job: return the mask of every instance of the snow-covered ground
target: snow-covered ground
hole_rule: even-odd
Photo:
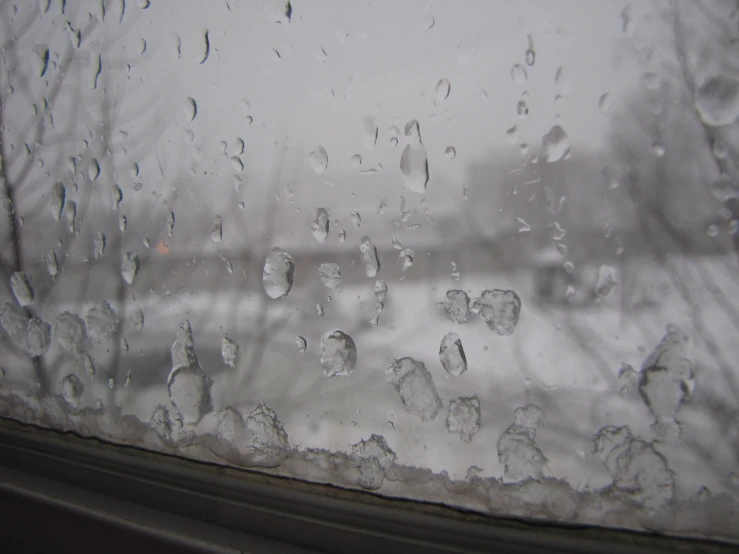
[[[6,8],[2,70],[3,174],[13,195],[15,223],[3,218],[3,267],[0,408],[7,417],[221,463],[265,467],[265,471],[489,512],[734,539],[739,505],[739,341],[739,284],[730,210],[708,192],[724,158],[714,145],[652,130],[649,118],[629,128],[633,97],[673,93],[676,80],[666,67],[680,57],[667,48],[662,3],[524,2],[292,2],[288,17],[284,1],[198,3],[148,2],[43,2]],[[449,289],[469,295],[450,319],[444,305]],[[697,110],[682,131],[706,141]],[[364,236],[376,246],[380,270],[370,267]],[[730,148],[737,124],[718,127]],[[268,291],[264,285],[265,260],[274,247],[285,251],[270,257]]]

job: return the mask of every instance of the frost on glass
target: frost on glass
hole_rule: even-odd
[[[739,512],[739,367],[739,184],[737,12],[733,2],[459,2],[452,10],[420,1],[364,3],[256,1],[173,9],[164,2],[14,2],[0,6],[0,210],[0,415],[32,424],[214,463],[252,467],[284,476],[491,514],[739,541],[734,515]]]

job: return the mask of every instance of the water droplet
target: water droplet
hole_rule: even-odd
[[[451,289],[446,292],[446,296],[443,305],[445,313],[449,319],[457,323],[466,323],[470,321],[471,315],[469,308],[469,296],[462,290]]]
[[[328,236],[329,230],[329,215],[326,209],[320,207],[316,212],[315,218],[311,228],[313,237],[320,243],[324,243]]]
[[[472,395],[467,397],[461,397],[451,400],[449,404],[449,409],[446,421],[446,427],[449,433],[457,433],[465,443],[469,443],[480,428],[481,424],[481,419],[480,402],[476,395]]]
[[[409,357],[394,360],[386,371],[388,382],[394,386],[406,411],[417,416],[424,422],[429,422],[434,419],[442,407],[443,403],[437,391],[431,374],[422,362]]]
[[[120,347],[121,355],[126,355],[129,351],[129,346],[127,341],[125,337],[121,337],[120,342]]]
[[[59,268],[56,253],[54,249],[50,249],[45,252],[44,257],[45,263],[49,274],[53,279],[57,276],[59,272]]]
[[[729,75],[719,75],[708,79],[701,85],[696,93],[695,102],[699,115],[705,124],[716,127],[733,124],[739,116],[739,79]]]
[[[66,190],[64,186],[60,181],[53,186],[50,203],[52,214],[55,220],[58,221],[61,217],[62,212],[65,202],[66,194]]]
[[[618,281],[617,276],[617,272],[614,267],[607,265],[601,265],[599,269],[595,289],[595,294],[600,298],[606,298],[615,287]]]
[[[386,282],[383,280],[376,280],[374,287],[374,293],[376,298],[378,302],[383,303],[385,299],[388,290]]]
[[[575,295],[575,291],[576,292],[573,286],[569,285],[566,287],[565,294],[565,301],[570,302],[574,299]]]
[[[207,28],[202,31],[200,50],[201,48],[201,54],[199,58],[199,64],[204,64],[207,60],[209,56],[210,52],[210,41],[209,32]]]
[[[399,257],[401,264],[401,269],[404,271],[409,268],[413,265],[414,257],[415,253],[412,249],[406,248],[399,253]]]
[[[27,344],[28,350],[32,357],[37,357],[42,356],[48,351],[50,344],[50,325],[36,317],[31,317],[28,322],[27,337]]]
[[[229,160],[234,170],[240,173],[244,170],[244,165],[241,159],[237,156],[232,156]]]
[[[235,368],[236,361],[237,355],[239,348],[231,339],[226,336],[224,336],[222,340],[221,348],[221,352],[223,363],[232,368]]]
[[[304,353],[306,351],[307,347],[307,341],[304,337],[300,336],[296,336],[296,344],[297,348],[300,353]]]
[[[361,166],[362,160],[362,159],[361,155],[357,154],[356,154],[351,157],[350,164],[353,168],[357,169]]]
[[[380,264],[377,255],[377,251],[375,245],[368,236],[361,237],[360,246],[360,254],[365,267],[365,272],[366,276],[371,278],[375,277],[380,268]]]
[[[405,132],[408,142],[401,156],[400,164],[400,168],[403,178],[405,187],[414,192],[421,193],[425,192],[427,183],[429,178],[427,154],[421,140],[419,127],[417,121],[413,120],[405,126]]]
[[[319,275],[322,282],[326,287],[334,289],[338,288],[341,282],[342,277],[339,266],[334,263],[323,263],[319,268]]]
[[[533,66],[535,62],[535,51],[531,49],[528,49],[525,54],[525,60],[527,65],[529,66]]]
[[[67,374],[62,381],[62,396],[64,400],[71,409],[76,410],[80,409],[82,397],[85,389],[84,385],[76,375],[72,374]]]
[[[503,464],[505,478],[510,481],[523,481],[529,479],[539,480],[543,475],[543,469],[547,460],[535,442],[536,430],[539,420],[544,412],[540,407],[534,404],[529,404],[522,408],[517,408],[514,413],[514,423],[507,428],[501,436],[497,444],[499,461]]]
[[[514,82],[518,84],[522,85],[526,84],[527,80],[527,73],[524,67],[519,64],[515,64],[511,70],[511,77]]]
[[[467,362],[461,340],[456,333],[450,332],[443,337],[440,346],[439,353],[439,357],[442,365],[447,372],[454,376],[459,376],[467,370]]]
[[[390,141],[391,145],[391,146],[396,147],[398,144],[398,138],[396,137],[391,137]]]
[[[574,270],[574,264],[570,261],[565,261],[562,265],[563,269],[569,274],[571,274]]]
[[[76,353],[79,349],[86,336],[86,327],[84,321],[76,315],[69,312],[63,312],[56,317],[53,326],[53,333],[56,340],[66,351]]]
[[[660,143],[656,142],[655,141],[652,145],[651,149],[655,156],[660,157],[662,157],[665,153],[665,149]]]
[[[568,136],[562,127],[558,125],[556,125],[551,128],[549,132],[543,136],[542,141],[547,162],[555,162],[563,158],[569,153],[570,149]]]
[[[345,242],[346,238],[346,232],[344,229],[340,229],[338,233],[338,239],[340,243],[341,243]]]
[[[423,27],[427,30],[429,30],[433,28],[435,24],[435,20],[432,14],[427,14],[424,16],[423,23]]]
[[[187,121],[192,122],[197,115],[198,111],[197,104],[194,98],[188,96],[185,102],[184,110]]]
[[[103,233],[98,231],[95,234],[93,238],[93,258],[96,259],[100,258],[103,254],[105,250],[106,242],[106,238]]]
[[[15,272],[10,277],[10,287],[19,305],[24,307],[32,304],[34,299],[34,291],[25,273],[21,272]]]
[[[98,301],[88,311],[85,318],[86,322],[87,334],[91,341],[95,343],[101,343],[113,337],[116,333],[120,322],[118,317],[115,311],[107,301]]]
[[[378,128],[375,119],[372,117],[365,117],[362,122],[361,135],[361,142],[369,151],[374,151],[378,134]],[[361,164],[361,157],[360,162]]]
[[[724,203],[729,201],[731,199],[739,198],[739,183],[733,180],[729,175],[723,174],[716,179],[711,185],[711,194],[719,201]]]
[[[472,311],[478,313],[492,331],[502,336],[507,336],[513,333],[518,323],[521,306],[521,301],[517,294],[511,290],[505,290],[496,289],[483,291],[480,298],[474,300],[472,304]]]
[[[447,79],[441,78],[436,86],[434,99],[436,104],[440,104],[442,102],[446,100],[450,93],[450,84]]]
[[[732,236],[739,234],[739,219],[735,218],[733,218],[728,222],[727,227],[727,233]]]
[[[188,424],[197,424],[212,408],[212,402],[210,392],[212,381],[201,368],[194,350],[194,342],[189,321],[185,320],[178,327],[175,340],[171,349],[172,369],[168,377],[167,382],[170,400],[180,414],[184,422]]]
[[[263,285],[266,292],[269,297],[275,299],[280,299],[286,297],[292,288],[294,276],[295,268],[292,257],[285,251],[279,248],[274,248],[267,256],[265,262],[263,272]]]
[[[448,146],[445,150],[445,156],[449,159],[454,159],[456,155],[456,151],[455,147],[451,146]]]
[[[623,8],[620,15],[621,19],[621,29],[623,34],[627,37],[633,36],[635,29],[635,22],[630,14],[630,6],[627,6]]]
[[[521,225],[518,230],[519,233],[526,233],[531,231],[531,226],[524,220],[522,218],[516,217],[516,221]]]
[[[2,309],[0,312],[0,323],[8,335],[12,337],[17,337],[26,331],[29,321],[29,319],[24,312],[14,305],[6,302]]]
[[[91,182],[95,182],[98,177],[100,173],[100,166],[97,159],[92,159],[88,167],[88,176]]]
[[[357,212],[352,212],[350,216],[350,218],[355,228],[359,228],[361,224],[361,217],[359,213]]]
[[[561,241],[566,235],[566,231],[562,228],[558,222],[551,222],[548,226],[549,233],[553,240],[557,241]]]
[[[516,125],[514,125],[506,131],[506,136],[508,143],[513,144],[517,143],[518,141],[518,136],[517,132],[518,130]]]
[[[387,208],[387,204],[384,198],[383,197],[378,207],[377,213],[378,217],[384,215]]]
[[[555,74],[555,83],[558,88],[563,95],[567,95],[571,94],[572,90],[572,84],[569,78],[568,73],[562,65],[557,70]]]
[[[144,315],[143,311],[139,308],[134,311],[133,320],[133,325],[136,330],[141,330],[144,326]]]
[[[123,257],[121,265],[121,275],[128,285],[132,285],[135,279],[140,266],[139,255],[135,252],[127,252]]]
[[[323,307],[321,303],[317,303],[315,307],[316,311],[318,317],[321,318],[324,316],[324,311]]]
[[[274,23],[289,24],[292,16],[292,7],[289,0],[263,0],[265,13],[269,21]]]
[[[75,232],[75,222],[77,210],[76,209],[76,202],[70,200],[66,202],[64,209],[65,219],[66,217],[68,230],[71,234]]]
[[[307,162],[313,169],[319,175],[325,172],[329,163],[327,151],[320,144],[307,156]]]
[[[355,344],[352,338],[341,330],[334,330],[324,334],[321,339],[321,354],[320,361],[324,369],[324,375],[331,377],[336,376],[345,376],[351,374],[355,368],[357,363],[357,352]]]
[[[222,241],[222,236],[223,232],[222,217],[219,215],[215,215],[214,222],[210,234],[211,238],[214,242],[219,243]]]

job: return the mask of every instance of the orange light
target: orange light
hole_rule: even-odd
[[[161,254],[167,254],[170,250],[170,246],[168,242],[166,241],[159,241],[157,244],[157,251]]]

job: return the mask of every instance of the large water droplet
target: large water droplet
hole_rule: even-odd
[[[85,389],[84,385],[76,375],[72,374],[67,374],[62,381],[62,397],[69,407],[74,410],[79,410],[81,405],[81,400]]]
[[[190,122],[194,120],[197,115],[198,111],[197,104],[194,98],[190,97],[187,97],[183,108],[188,122]]]
[[[599,269],[595,289],[595,294],[600,298],[606,298],[610,294],[617,284],[618,281],[617,276],[617,272],[614,267],[607,265],[601,265]]]
[[[324,369],[324,374],[328,377],[349,375],[355,369],[357,362],[357,352],[355,344],[352,338],[341,330],[334,330],[323,335],[321,339],[321,354],[320,361]]]
[[[449,433],[457,433],[464,442],[469,443],[480,428],[481,424],[481,417],[480,402],[476,395],[472,395],[467,397],[461,397],[451,400],[449,405],[449,409],[446,421],[446,427]]]
[[[551,128],[549,132],[543,136],[542,141],[547,162],[555,162],[564,157],[568,153],[570,149],[568,136],[562,127],[558,125],[556,125]]]
[[[106,242],[105,235],[101,232],[96,232],[93,238],[93,256],[95,260],[102,256],[105,250]]]
[[[172,368],[167,381],[170,400],[180,413],[184,422],[188,424],[196,424],[207,413],[212,410],[212,404],[210,392],[212,381],[205,373],[200,366],[194,351],[194,342],[189,321],[185,320],[178,326],[175,340],[172,346]]]
[[[139,308],[134,311],[133,320],[133,325],[136,330],[141,330],[144,326],[144,315],[143,311]]]
[[[27,344],[29,352],[33,357],[43,356],[48,350],[50,346],[50,325],[36,317],[32,317],[28,322],[27,339]]]
[[[135,252],[127,252],[123,257],[121,265],[121,274],[123,278],[128,285],[132,285],[138,272],[140,266],[139,255]]]
[[[44,254],[44,260],[49,274],[53,279],[57,276],[59,272],[59,268],[56,253],[54,249],[48,249]]]
[[[406,411],[417,416],[425,423],[433,420],[443,405],[442,401],[437,392],[432,376],[423,363],[412,358],[407,357],[395,360],[386,370],[388,382],[392,384],[398,393]]]
[[[368,236],[361,237],[360,246],[360,254],[365,267],[365,273],[367,277],[375,277],[380,268],[376,247],[372,241]]]
[[[221,352],[223,363],[232,368],[235,368],[236,359],[239,348],[234,341],[226,336],[224,336],[222,340],[221,348]]]
[[[341,282],[342,277],[339,266],[334,263],[323,263],[319,268],[319,275],[322,282],[326,287],[334,289],[338,288]]]
[[[471,313],[469,309],[469,298],[465,291],[453,289],[446,292],[446,297],[443,304],[446,315],[451,320],[457,323],[466,323],[470,321],[471,317]]]
[[[483,291],[480,298],[476,299],[472,305],[472,310],[480,315],[483,320],[488,324],[488,327],[499,335],[504,336],[511,335],[515,329],[518,323],[521,306],[521,302],[518,296],[514,291],[494,289]]]
[[[292,7],[289,0],[263,0],[266,17],[272,22],[286,24],[290,23],[292,12]]]
[[[215,216],[213,225],[211,229],[210,235],[212,240],[217,243],[220,243],[222,240],[223,229],[222,218],[220,215]]]
[[[50,203],[52,214],[55,220],[59,221],[65,204],[66,190],[64,186],[61,182],[58,182],[53,186]]]
[[[299,352],[303,353],[306,351],[307,347],[307,341],[304,337],[300,336],[296,336],[296,345]]]
[[[374,118],[372,117],[365,117],[362,122],[361,135],[361,142],[369,151],[374,151],[378,134],[378,127]]]
[[[700,117],[705,124],[715,127],[734,124],[739,116],[739,78],[729,75],[719,75],[706,80],[699,88],[695,97],[695,104]]]
[[[548,460],[542,453],[535,441],[537,422],[543,414],[543,410],[535,404],[529,404],[522,408],[517,408],[514,413],[514,423],[507,428],[498,441],[497,446],[499,460],[503,464],[505,478],[510,481],[522,481],[528,479],[540,480],[543,475],[543,469]]]
[[[456,333],[450,332],[443,337],[440,344],[439,357],[443,367],[448,373],[454,376],[459,376],[467,370],[467,363],[460,337]]]
[[[417,121],[413,120],[405,126],[405,132],[408,142],[401,156],[400,164],[400,168],[403,178],[405,187],[414,192],[421,193],[425,192],[427,183],[429,178],[427,152],[421,141],[420,130]]]
[[[28,306],[32,304],[34,299],[34,291],[25,273],[21,272],[16,272],[11,275],[9,280],[11,289],[16,300],[20,306]]]
[[[361,225],[361,215],[357,212],[353,212],[350,214],[350,218],[355,228],[359,228]]]
[[[514,82],[518,84],[523,85],[527,82],[527,73],[524,67],[519,64],[515,64],[511,70],[511,77]]]
[[[409,248],[406,248],[401,251],[398,256],[401,263],[401,269],[404,271],[410,268],[413,264],[415,254],[413,250]]]
[[[114,336],[119,326],[119,319],[115,311],[107,301],[97,301],[94,305],[86,314],[86,324],[88,337],[95,343],[100,343]]]
[[[7,334],[12,337],[17,337],[26,331],[29,319],[17,306],[6,302],[0,314],[0,323]]]
[[[278,299],[286,297],[292,288],[294,276],[295,268],[292,257],[285,251],[279,248],[274,248],[267,256],[265,262],[263,272],[263,286],[269,298]]]
[[[76,315],[69,312],[63,312],[56,317],[53,326],[53,336],[66,351],[74,353],[78,351],[86,337],[86,329],[85,322]]]
[[[313,169],[319,175],[325,172],[328,166],[329,161],[327,152],[323,146],[319,145],[307,156],[307,162]]]

